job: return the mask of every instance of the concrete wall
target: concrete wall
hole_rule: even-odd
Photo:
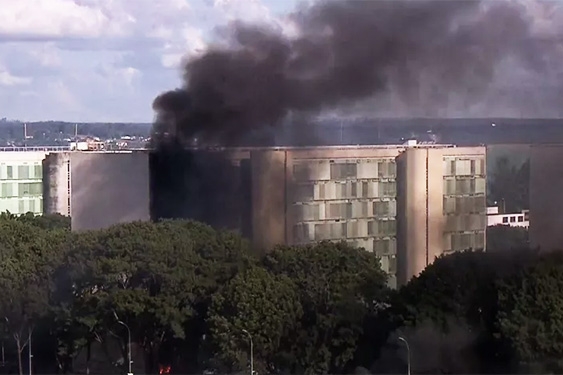
[[[397,269],[398,285],[404,285],[413,277],[419,274],[438,257],[444,253],[444,233],[446,229],[446,218],[443,205],[444,199],[444,157],[454,157],[471,158],[485,156],[486,152],[484,147],[466,147],[461,148],[408,148],[397,158],[398,168],[398,188],[397,223],[398,227],[397,242],[398,264]],[[483,205],[483,221],[486,225],[486,209]],[[471,227],[464,229],[471,232]]]
[[[529,235],[531,247],[538,247],[542,250],[547,251],[563,249],[563,200],[562,196],[563,188],[563,145],[544,145],[531,147],[530,164],[530,220]]]
[[[399,186],[398,205],[398,213],[397,217],[399,230],[397,242],[398,258],[397,281],[398,285],[404,285],[412,277],[417,275],[425,268],[428,263],[427,213],[428,201],[426,180],[427,168],[427,149],[408,149],[398,157],[399,169],[398,182]]]
[[[73,230],[84,230],[104,228],[115,224],[143,220],[150,220],[149,183],[149,172],[148,153],[142,152],[120,153],[74,152],[70,154],[71,166],[71,217]]]
[[[252,242],[254,247],[261,251],[266,251],[277,245],[286,243],[286,151],[253,151],[251,154],[251,181],[252,197],[251,201],[252,235]]]
[[[66,152],[58,152],[47,155],[43,162],[43,212],[46,214],[59,214],[70,217],[70,153]]]

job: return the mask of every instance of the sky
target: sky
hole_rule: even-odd
[[[181,86],[181,63],[204,50],[206,46],[218,41],[216,30],[234,20],[272,24],[284,28],[287,15],[296,7],[298,0],[0,0],[0,118],[28,121],[51,120],[78,122],[149,122],[153,121],[152,101],[159,93]]]

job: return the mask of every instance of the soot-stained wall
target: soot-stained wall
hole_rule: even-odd
[[[248,157],[240,157],[226,152],[194,151],[170,147],[152,152],[149,159],[150,169],[150,198],[151,216],[152,220],[167,219],[192,219],[204,222],[216,228],[229,229],[240,231],[244,236],[250,236],[250,169],[248,163]]]

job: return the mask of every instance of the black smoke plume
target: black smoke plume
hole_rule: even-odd
[[[541,95],[541,118],[561,114],[560,98],[563,93],[560,77],[549,73],[558,63],[560,43],[555,37],[540,35],[527,8],[517,1],[468,1],[458,0],[438,1],[410,0],[381,1],[343,0],[319,2],[291,16],[298,32],[291,38],[276,29],[236,23],[229,28],[228,47],[211,48],[185,65],[183,88],[165,93],[156,98],[153,105],[156,112],[155,140],[165,135],[187,143],[232,145],[238,143],[247,135],[277,126],[290,112],[316,113],[327,109],[350,106],[368,98],[374,98],[372,115],[393,112],[400,116],[434,117],[444,113],[458,115],[479,107],[478,117],[500,115],[517,107],[520,114],[533,111],[534,95]],[[531,77],[540,77],[545,80],[543,89],[526,89],[525,83]]]

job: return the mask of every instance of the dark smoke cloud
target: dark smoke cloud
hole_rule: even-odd
[[[204,143],[233,143],[253,131],[276,126],[291,112],[314,113],[333,108],[348,107],[374,97],[373,116],[390,111],[400,115],[435,117],[481,107],[484,116],[517,106],[525,106],[527,101],[518,92],[518,81],[535,77],[548,77],[552,85],[548,94],[542,93],[544,106],[538,110],[546,111],[545,105],[560,111],[561,80],[553,84],[550,71],[560,56],[560,45],[555,38],[538,36],[533,29],[533,20],[525,8],[514,1],[375,1],[322,1],[292,16],[300,33],[295,37],[287,37],[275,30],[251,25],[236,23],[229,28],[229,48],[212,48],[186,64],[183,88],[160,95],[153,104],[156,112],[155,131],[160,134],[168,133],[183,141],[195,138]],[[490,95],[500,95],[497,105],[491,104]],[[495,86],[498,77],[504,77],[499,86]]]

